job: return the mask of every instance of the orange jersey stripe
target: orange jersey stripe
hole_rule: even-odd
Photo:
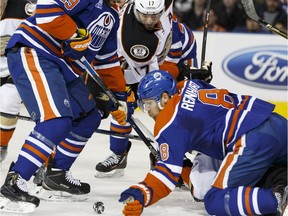
[[[31,28],[29,26],[21,24],[20,27],[21,28],[23,28],[30,32],[32,34],[46,46],[50,49],[57,55],[61,57],[62,55],[59,47],[59,49],[58,49],[53,46],[46,40],[44,38]]]
[[[133,130],[132,129],[131,127],[127,128],[118,128],[111,125],[110,128],[110,130],[121,133],[129,133]]]
[[[171,51],[168,53],[173,57],[178,57],[176,56],[181,57],[182,53],[182,51],[173,52]]]
[[[155,168],[157,172],[157,169],[165,173],[172,179],[177,182],[178,182],[179,178],[175,177],[168,169],[167,171],[167,168],[161,166],[157,166],[156,164]]]
[[[214,181],[213,187],[214,186],[218,188],[223,189],[223,184],[225,173],[226,173],[228,168],[231,164],[233,160],[235,157],[239,152],[240,147],[242,147],[242,145],[241,138],[239,138],[235,144],[235,147],[234,152],[227,155],[227,159],[222,163],[221,168],[218,172],[217,178]],[[224,163],[224,167],[223,165]]]
[[[36,14],[44,14],[53,13],[64,12],[64,10],[60,8],[49,8],[41,9],[37,8],[36,11],[35,15]]]
[[[74,22],[72,18],[65,14],[58,17],[51,22],[50,23],[40,24],[36,25],[38,26],[51,35],[56,38],[61,40],[65,40],[70,38],[72,37],[75,32],[76,34],[77,26],[75,22]]]
[[[48,158],[48,157],[38,150],[26,143],[23,145],[24,146],[22,147],[27,149],[38,156],[44,161]]]
[[[226,143],[226,145],[231,141],[232,137],[233,133],[234,135],[234,130],[238,121],[239,117],[239,114],[242,109],[243,111],[243,108],[246,103],[248,99],[248,98],[246,95],[243,101],[243,103],[241,103],[239,107],[235,111],[231,124],[228,135]]]
[[[249,198],[250,190],[251,192],[251,187],[246,187],[245,194],[245,204],[248,215],[253,215],[249,200],[251,200]]]
[[[218,175],[216,179],[214,181],[213,186],[220,189],[223,189],[223,185],[224,177],[228,167],[230,166],[234,158],[234,155],[232,154],[230,154],[226,156],[227,158],[224,165],[221,169],[221,170],[218,171]]]
[[[44,112],[44,120],[52,119],[53,118],[57,117],[53,111],[50,105],[49,101],[44,84],[40,75],[40,73],[37,68],[35,64],[34,58],[32,54],[30,53],[25,53],[25,57],[27,62],[27,65],[30,71],[34,81],[39,95],[41,100]]]
[[[63,141],[59,143],[61,144],[61,145],[66,148],[72,151],[77,152],[81,152],[84,147],[85,146],[81,147],[74,147],[70,145]]]

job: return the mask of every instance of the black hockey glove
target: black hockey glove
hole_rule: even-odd
[[[203,64],[201,69],[191,67],[183,62],[179,63],[178,64],[179,74],[177,78],[177,81],[180,81],[188,79],[196,79],[203,80],[209,83],[210,83],[213,77],[212,72],[212,62],[210,61],[205,61]]]
[[[104,119],[108,117],[110,113],[110,99],[101,86],[100,86],[85,72],[81,77],[88,88],[93,97],[96,102],[96,105],[98,109],[101,113],[102,115],[102,119]]]

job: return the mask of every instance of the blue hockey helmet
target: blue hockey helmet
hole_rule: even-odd
[[[163,70],[156,70],[149,72],[140,82],[138,86],[138,93],[137,91],[138,97],[138,103],[141,109],[141,104],[143,105],[142,99],[154,99],[159,103],[161,99],[162,93],[167,92],[170,96],[174,95],[177,91],[176,86],[176,82],[174,78],[173,78],[171,74]]]

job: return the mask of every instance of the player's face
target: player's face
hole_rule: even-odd
[[[149,116],[155,120],[156,120],[156,118],[161,110],[160,109],[156,100],[154,99],[144,99],[140,101],[142,102],[141,103],[140,107],[143,111],[148,113]]]
[[[161,14],[145,14],[138,12],[139,14],[139,18],[141,22],[147,30],[153,30],[155,26],[158,22],[160,18]]]

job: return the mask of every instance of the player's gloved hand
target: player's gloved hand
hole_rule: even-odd
[[[150,190],[144,185],[142,184],[138,184],[132,186],[121,193],[120,197],[119,202],[123,202],[125,204],[122,213],[126,216],[136,216],[140,215],[143,211],[143,207],[149,203],[151,198],[151,194]]]
[[[73,60],[77,60],[84,56],[86,52],[91,41],[91,36],[88,30],[87,29],[79,28],[75,34],[70,38],[62,42],[62,47],[61,51],[63,55]]]
[[[177,81],[180,81],[188,79],[198,79],[206,81],[206,82],[210,83],[213,77],[212,72],[212,62],[210,61],[205,61],[200,69],[192,67],[191,67],[183,62],[182,62],[177,65],[179,70],[179,74],[177,78]]]
[[[117,122],[121,125],[125,125],[127,121],[131,118],[131,116],[134,112],[134,110],[137,106],[137,102],[136,104],[135,99],[134,92],[129,89],[128,90],[127,92],[114,92],[115,95],[121,105],[116,109],[112,107],[110,112],[111,114]]]
[[[129,121],[131,117],[134,113],[134,111],[137,107],[138,106],[136,101],[135,99],[135,95],[133,91],[129,88],[127,88],[127,109],[128,107],[127,116],[127,121]]]
[[[126,125],[127,115],[128,110],[127,101],[127,92],[114,92],[115,97],[117,98],[121,106],[119,106],[116,110],[115,107],[111,106],[110,111],[111,109],[110,113],[117,122],[121,125]]]

